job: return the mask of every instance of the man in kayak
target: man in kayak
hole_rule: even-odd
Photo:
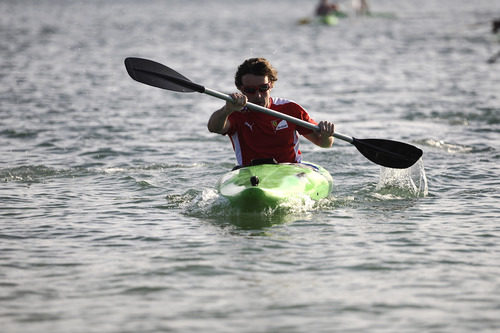
[[[230,136],[239,166],[246,166],[251,164],[252,160],[263,159],[274,159],[279,163],[290,162],[288,163],[301,162],[301,153],[299,149],[299,133],[318,146],[328,148],[332,146],[333,142],[334,124],[327,121],[316,123],[302,107],[293,101],[281,98],[271,98],[270,93],[277,79],[277,72],[265,58],[252,58],[246,60],[239,66],[235,76],[235,84],[239,91],[230,95],[234,99],[212,114],[208,122],[208,131]],[[264,113],[250,110],[245,106],[247,101],[317,125],[321,129],[317,132]]]
[[[338,5],[336,4],[330,4],[328,0],[320,0],[316,8],[315,12],[317,16],[323,16],[331,14],[336,12],[339,11]]]

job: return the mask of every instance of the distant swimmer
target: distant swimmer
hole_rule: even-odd
[[[498,32],[500,29],[500,19],[495,19],[494,21],[493,19],[492,26],[492,33],[494,34],[498,33]]]
[[[366,0],[352,0],[351,3],[351,5],[357,15],[368,15],[370,14],[370,10],[368,4]]]
[[[500,19],[496,19],[492,21],[492,33],[495,34],[499,34],[500,28]],[[500,51],[498,51],[498,52],[491,56],[487,61],[487,63],[491,63],[489,64],[495,63],[498,58],[500,58]]]
[[[328,0],[320,0],[320,1],[317,6],[315,12],[317,16],[325,16],[339,11],[339,9],[338,5],[333,3],[331,5]]]

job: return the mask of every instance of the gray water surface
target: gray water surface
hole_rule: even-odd
[[[486,60],[500,48],[498,38],[491,33],[491,19],[500,16],[500,1],[372,1],[373,17],[349,17],[333,27],[297,23],[313,13],[314,0],[236,1],[25,0],[0,2],[0,154],[0,321],[3,332],[492,332],[500,330],[500,190],[500,86],[499,63],[488,64]],[[216,180],[236,163],[228,138],[207,132],[206,123],[212,111],[224,103],[208,95],[174,93],[140,84],[129,78],[122,62],[128,55],[148,58],[170,66],[199,84],[224,92],[234,92],[233,77],[237,66],[246,58],[264,55],[278,70],[280,76],[272,96],[291,98],[304,106],[315,120],[331,119],[339,132],[361,138],[384,138],[407,142],[424,149],[423,159],[413,171],[413,188],[408,174],[394,174],[366,160],[354,147],[338,139],[332,149],[321,149],[301,140],[304,159],[323,165],[335,179],[333,195],[323,202],[259,214],[242,214],[231,209],[215,191]]]

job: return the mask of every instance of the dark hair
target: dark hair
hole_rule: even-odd
[[[235,75],[235,84],[238,88],[242,86],[242,77],[246,74],[251,74],[259,76],[267,76],[270,82],[274,82],[278,80],[277,75],[277,70],[272,67],[268,60],[264,58],[251,58],[246,60],[239,66]]]

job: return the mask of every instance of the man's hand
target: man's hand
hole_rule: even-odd
[[[229,95],[233,100],[232,102],[228,101],[226,103],[226,110],[229,114],[235,111],[241,111],[245,106],[248,100],[246,96],[244,94],[240,93],[233,93]]]
[[[320,121],[318,124],[319,130],[320,128],[320,133],[322,137],[328,137],[333,136],[334,132],[334,123],[326,121]]]

